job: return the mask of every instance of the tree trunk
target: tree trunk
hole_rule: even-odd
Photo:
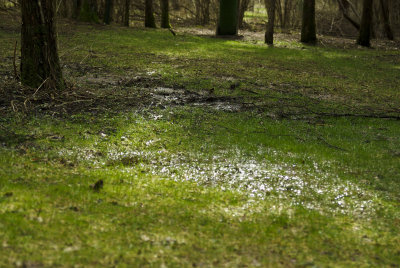
[[[283,18],[283,14],[281,0],[276,0],[276,6],[279,20],[280,24],[280,27],[283,28],[284,28],[283,25],[284,25],[283,20],[284,22]]]
[[[393,40],[394,38],[393,32],[389,21],[389,10],[387,2],[384,0],[380,0],[380,10],[381,8],[383,22],[384,30],[386,36],[389,40]]]
[[[238,27],[238,10],[239,12],[238,0],[220,0],[220,6],[218,24],[216,34],[219,35],[237,35]]]
[[[62,90],[64,86],[59,60],[56,37],[56,32],[54,20],[54,0],[21,0],[21,7],[22,24],[21,31],[21,80],[22,84],[32,87],[37,88],[41,86],[48,88]]]
[[[160,0],[161,12],[161,28],[171,28],[170,22],[169,19],[169,0]]]
[[[73,15],[72,15],[74,19],[78,19],[80,14],[82,4],[81,0],[74,0],[73,3]]]
[[[275,11],[276,5],[275,0],[265,0],[265,5],[267,9],[268,16],[268,20],[267,27],[265,35],[265,43],[271,45],[273,44],[274,27],[275,17]]]
[[[145,0],[145,27],[154,28],[156,28],[155,20],[154,16],[153,5],[153,0]]]
[[[291,13],[290,12],[292,8],[292,0],[285,0],[284,6],[283,23],[282,28],[285,29],[289,28],[290,17]]]
[[[124,15],[124,26],[129,27],[130,25],[130,0],[125,0]]]
[[[108,25],[112,21],[113,7],[113,0],[106,0],[105,5],[104,22],[104,23]]]
[[[238,27],[241,28],[243,27],[244,16],[246,11],[248,8],[250,1],[251,0],[240,0],[240,5],[238,19]]]
[[[360,28],[359,22],[358,24],[354,19],[352,19],[348,13],[347,13],[350,6],[350,3],[346,0],[337,0],[339,7],[339,9],[345,19],[349,21],[351,25],[355,27],[358,32]]]
[[[316,41],[316,35],[315,14],[315,0],[304,0],[303,6],[302,25],[301,38],[301,42],[308,43],[315,43]]]
[[[202,3],[202,8],[201,23],[202,25],[206,25],[209,24],[210,20],[210,0],[203,0]]]
[[[373,0],[364,0],[363,3],[363,10],[360,28],[358,40],[357,38],[357,44],[362,45],[360,46],[370,47],[370,43],[371,31],[373,11],[372,9],[373,7]]]

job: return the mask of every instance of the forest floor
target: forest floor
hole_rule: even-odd
[[[374,41],[375,49],[363,49],[353,45],[353,40],[321,37],[318,46],[300,44],[296,35],[278,35],[274,48],[263,45],[261,34],[235,39],[214,38],[205,30],[178,29],[175,37],[167,30],[91,25],[64,21],[59,24],[60,55],[67,87],[62,93],[22,87],[14,78],[13,63],[15,42],[19,40],[18,25],[3,19],[0,27],[0,266],[46,267],[65,266],[179,267],[202,266],[252,267],[359,266],[399,267],[400,263],[400,59],[399,42]]]

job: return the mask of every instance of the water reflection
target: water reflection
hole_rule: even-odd
[[[298,166],[286,163],[274,163],[260,157],[245,155],[238,149],[222,151],[212,156],[201,154],[180,153],[179,155],[172,155],[164,149],[156,152],[146,151],[138,151],[127,149],[123,150],[110,146],[106,155],[101,156],[92,149],[73,148],[72,150],[63,149],[59,154],[71,157],[74,153],[76,158],[87,161],[100,168],[107,166],[120,166],[128,176],[137,176],[139,170],[145,170],[149,173],[165,179],[172,179],[176,181],[194,181],[203,186],[217,187],[223,190],[238,191],[253,199],[262,199],[275,203],[278,210],[284,207],[299,206],[324,212],[343,213],[356,216],[371,215],[379,204],[377,195],[372,192],[364,189],[355,183],[341,178],[334,174],[324,172],[330,163],[323,163],[324,169],[319,168],[321,164],[315,163],[308,165]],[[257,154],[264,155],[271,154],[277,157],[278,153],[273,151],[261,152]],[[153,140],[146,142],[152,144]]]

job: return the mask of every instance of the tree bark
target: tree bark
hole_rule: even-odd
[[[363,10],[360,28],[358,40],[357,38],[357,44],[362,45],[360,46],[370,47],[371,29],[372,25],[373,7],[373,0],[364,0],[363,3]]]
[[[384,0],[380,0],[380,10],[381,8],[383,22],[384,30],[386,37],[390,40],[394,40],[394,38],[393,31],[392,31],[389,19],[389,12],[388,3]]]
[[[72,15],[74,19],[78,19],[80,14],[82,4],[81,0],[73,0],[73,15]]]
[[[112,20],[113,8],[113,0],[106,0],[105,5],[104,22],[106,25],[110,24]]]
[[[346,0],[337,0],[339,7],[339,9],[345,19],[347,19],[350,23],[352,25],[356,28],[357,31],[359,31],[360,27],[359,23],[358,23],[353,19],[349,16],[347,12],[349,7],[350,7],[350,3]]]
[[[129,27],[130,25],[130,7],[131,1],[129,0],[125,0],[124,13],[124,26]]]
[[[219,35],[237,35],[238,29],[238,17],[239,1],[237,0],[220,0],[220,6],[218,24],[216,34]]]
[[[154,16],[153,5],[153,0],[145,0],[145,27],[154,28],[156,28],[155,20]]]
[[[48,88],[60,90],[64,88],[64,83],[61,69],[59,61],[56,37],[56,32],[54,20],[54,0],[21,0],[21,7],[22,24],[21,31],[21,82],[25,85],[37,88],[41,86]]]
[[[282,28],[285,29],[289,28],[290,19],[291,15],[291,11],[293,3],[292,4],[293,0],[285,0],[284,7],[283,21]]]
[[[301,42],[308,43],[315,43],[316,41],[316,35],[315,14],[315,0],[304,0],[303,6],[302,25],[301,38]]]
[[[274,26],[275,19],[275,15],[276,1],[274,0],[265,0],[265,5],[267,9],[268,16],[268,20],[267,25],[265,36],[265,43],[271,45],[273,44]]]
[[[169,19],[169,0],[160,0],[161,12],[161,28],[171,28],[170,22]]]
[[[245,13],[248,8],[250,1],[251,0],[240,0],[240,5],[238,19],[238,27],[241,28],[243,27],[244,17]]]

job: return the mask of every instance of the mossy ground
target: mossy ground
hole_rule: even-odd
[[[59,28],[60,55],[69,89],[54,95],[21,87],[12,80],[12,53],[18,34],[5,27],[0,29],[2,91],[0,133],[0,266],[168,266],[262,266],[355,266],[396,266],[400,264],[399,208],[400,194],[400,134],[399,51],[394,48],[369,50],[355,48],[343,49],[326,46],[305,46],[295,41],[279,40],[274,48],[268,47],[257,41],[228,40],[180,33],[174,38],[167,30],[126,29],[115,26],[80,25],[64,21]],[[104,180],[104,188],[97,192],[89,186],[100,180]]]

